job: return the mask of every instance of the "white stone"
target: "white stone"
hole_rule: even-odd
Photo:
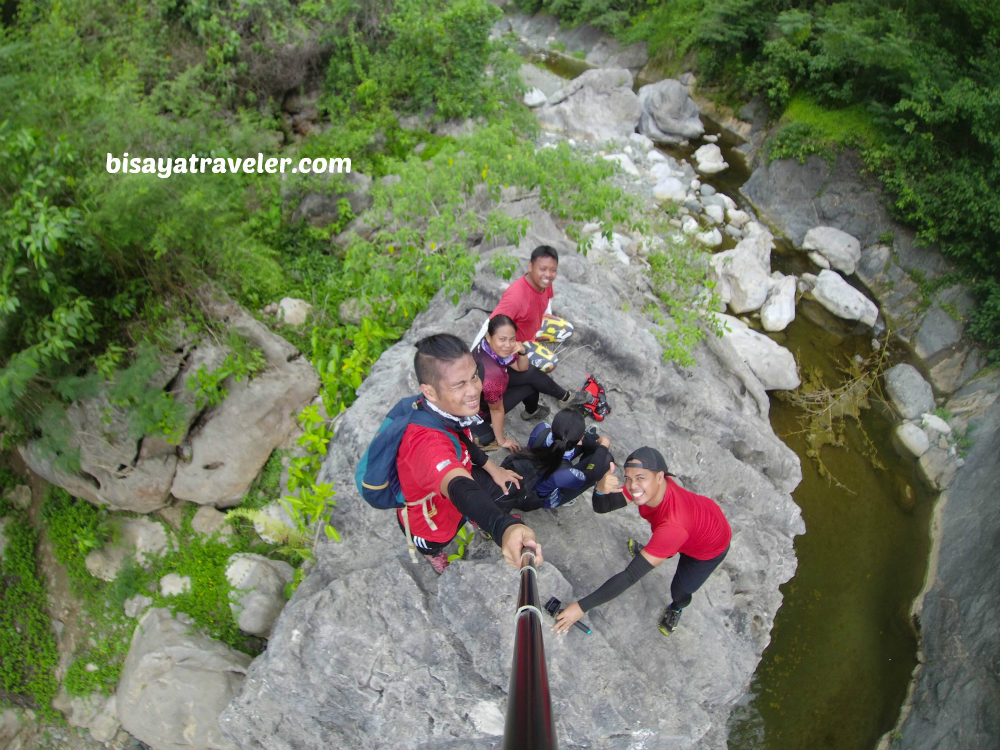
[[[649,169],[650,174],[657,182],[661,182],[671,178],[679,179],[682,175],[668,160],[656,161]]]
[[[194,749],[236,750],[236,745],[219,728],[219,714],[239,694],[251,657],[210,638],[196,629],[190,618],[180,615],[175,617],[166,609],[154,608],[147,611],[135,629],[128,655],[123,666],[116,693],[117,708],[123,729],[146,745],[164,750]]]
[[[190,592],[192,587],[191,576],[182,576],[176,573],[171,573],[162,577],[159,582],[159,587],[161,595],[166,596],[172,596]]]
[[[634,132],[629,135],[629,142],[640,151],[643,153],[647,153],[651,151],[655,145],[651,139],[640,133]]]
[[[723,241],[722,232],[717,228],[710,229],[710,230],[698,233],[694,236],[697,242],[708,247],[717,247],[721,245]]]
[[[831,270],[822,270],[816,278],[816,283],[811,292],[816,301],[835,316],[849,320],[856,320],[870,326],[874,325],[878,316],[878,307],[863,294],[853,287],[836,272]]]
[[[678,203],[684,200],[686,193],[686,188],[683,182],[675,177],[668,177],[657,183],[653,190],[653,198],[659,202],[671,202]]]
[[[5,497],[12,502],[17,507],[23,509],[29,508],[31,504],[31,491],[29,485],[17,485],[9,490]]]
[[[709,204],[705,206],[704,214],[715,224],[722,224],[724,221],[725,212],[722,206],[717,204]]]
[[[947,435],[952,432],[952,428],[946,420],[932,413],[924,413],[922,416],[922,426],[926,429],[931,429],[943,435]]]
[[[697,170],[704,174],[716,174],[728,168],[728,163],[724,160],[721,149],[715,143],[709,143],[700,147],[695,151],[694,156]]]
[[[828,226],[820,226],[810,229],[806,234],[803,241],[803,249],[817,252],[809,254],[814,260],[817,255],[825,259],[827,263],[823,268],[834,268],[848,275],[853,274],[861,257],[860,241],[851,235],[837,228]]]
[[[793,390],[801,384],[794,356],[788,349],[778,344],[769,337],[750,328],[738,318],[723,314],[715,314],[729,328],[723,335],[723,339],[729,343],[762,384],[765,390]]]
[[[127,616],[134,619],[139,617],[152,605],[153,601],[151,597],[138,594],[125,601],[123,606],[124,612]]]
[[[695,218],[689,215],[685,215],[682,220],[682,231],[688,235],[694,235],[700,230],[700,226]]]
[[[747,226],[747,235],[733,249],[717,253],[711,257],[710,262],[718,278],[727,280],[730,290],[729,308],[735,315],[759,309],[765,302],[771,285],[770,272],[770,250],[773,244],[773,238],[768,230],[759,224],[753,223]]]
[[[760,309],[761,323],[765,331],[774,332],[784,330],[795,318],[796,312],[795,308],[796,280],[794,276],[783,276],[771,284],[767,297]]]
[[[536,87],[533,87],[523,94],[523,103],[530,108],[534,108],[542,106],[547,103],[548,99],[547,95],[540,89]]]
[[[899,425],[895,428],[895,435],[900,445],[912,456],[918,458],[926,452],[930,446],[930,442],[925,432],[918,426],[912,422],[907,421]]]
[[[230,556],[225,576],[232,587],[230,594],[230,606],[240,630],[266,638],[286,602],[285,587],[293,579],[294,569],[286,562],[267,558],[260,555],[243,553]]]
[[[617,164],[620,170],[630,175],[638,177],[639,176],[639,172],[632,160],[625,153],[616,153],[603,156],[605,160],[613,162]]]
[[[313,306],[304,300],[296,298],[286,297],[280,300],[278,304],[278,318],[288,325],[298,327],[305,324]]]

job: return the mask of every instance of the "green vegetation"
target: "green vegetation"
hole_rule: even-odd
[[[271,546],[261,544],[252,534],[238,532],[228,538],[195,534],[190,525],[195,506],[188,507],[179,530],[165,526],[170,544],[163,554],[140,564],[128,558],[114,581],[104,582],[92,576],[85,566],[86,554],[114,540],[118,520],[130,514],[113,514],[70,496],[63,490],[51,488],[42,509],[47,534],[57,560],[65,567],[74,592],[81,604],[90,636],[81,645],[68,670],[65,685],[70,694],[84,695],[94,691],[109,692],[116,686],[136,622],[124,614],[124,604],[130,597],[141,595],[150,598],[152,605],[186,613],[208,634],[238,649],[254,654],[261,650],[261,642],[239,631],[229,605],[230,586],[224,575],[229,557],[238,552],[267,553]],[[159,580],[171,572],[191,580],[190,591],[165,597],[159,590]]]
[[[200,308],[199,287],[219,287],[252,312],[286,295],[312,302],[309,324],[299,330],[265,319],[308,357],[321,378],[322,409],[303,410],[302,455],[273,455],[236,515],[251,519],[264,504],[280,500],[293,521],[280,542],[264,545],[248,524],[234,524],[235,536],[204,538],[190,530],[190,508],[179,529],[167,528],[171,549],[152,561],[127,560],[114,582],[100,582],[86,571],[85,556],[115,540],[124,516],[50,489],[40,522],[83,607],[81,621],[90,631],[70,667],[64,685],[73,695],[114,688],[136,622],[123,614],[123,603],[138,594],[189,616],[212,636],[253,654],[262,644],[240,633],[229,609],[225,563],[234,552],[257,551],[300,565],[313,557],[319,538],[339,538],[329,519],[336,491],[316,478],[333,433],[328,420],[350,405],[373,364],[441,288],[454,299],[469,286],[481,242],[521,240],[528,225],[498,210],[502,190],[539,199],[586,252],[581,226],[597,221],[605,238],[615,229],[644,229],[638,203],[612,185],[613,163],[582,157],[567,146],[535,148],[532,115],[517,102],[516,61],[503,42],[488,39],[499,10],[486,0],[304,1],[55,0],[5,4],[0,19],[0,94],[6,102],[0,124],[0,429],[11,444],[34,439],[69,470],[78,459],[65,443],[65,410],[73,401],[103,393],[132,440],[155,433],[177,443],[190,414],[162,388],[163,358],[183,341],[213,339],[228,351],[218,368],[200,367],[181,387],[194,392],[197,409],[220,403],[233,382],[252,377],[266,365],[262,355]],[[6,509],[12,542],[4,559],[3,697],[29,701],[46,711],[54,691],[51,635],[43,610],[44,592],[33,573],[34,533],[17,511]],[[346,175],[224,173],[186,174],[176,164],[257,155],[352,160],[352,171],[371,176],[371,209],[358,218]],[[337,210],[326,226],[311,226],[297,217],[300,200],[310,192],[326,195]],[[285,111],[288,100],[318,92],[315,118],[299,123]],[[477,116],[477,129],[465,136],[444,136],[429,132],[438,122]],[[191,592],[165,598],[157,581],[168,572],[191,578]],[[678,332],[699,325],[679,296],[667,300]],[[517,264],[504,254],[494,257],[493,270],[509,279]],[[289,494],[278,498],[283,459],[287,460]],[[669,351],[682,358],[692,338],[671,342]],[[663,261],[662,275],[687,266],[675,259]],[[154,160],[172,158],[169,179]]]
[[[7,543],[0,557],[0,698],[17,695],[30,700],[32,707],[48,720],[58,716],[50,704],[58,689],[54,674],[57,658],[56,641],[47,615],[46,585],[36,569],[35,558],[37,535],[23,510],[14,507],[2,496],[16,484],[14,476],[4,469],[0,469],[0,534]]]
[[[994,72],[1000,67],[1000,5],[984,0],[802,0],[586,0],[519,0],[519,7],[529,11],[546,10],[573,24],[589,22],[617,33],[626,41],[648,39],[654,60],[669,74],[694,67],[703,90],[732,103],[763,96],[773,120],[783,124],[769,150],[771,158],[804,158],[813,153],[830,157],[843,147],[855,148],[886,188],[896,217],[914,228],[923,243],[937,243],[945,255],[957,262],[979,301],[968,330],[983,342],[993,360],[1000,358],[1000,257],[994,240],[1000,218],[1000,141],[995,134],[1000,111]]]

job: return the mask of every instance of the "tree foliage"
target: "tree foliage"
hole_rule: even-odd
[[[521,0],[523,7],[550,11],[573,23],[595,23],[619,32],[626,39],[649,39],[656,60],[695,59],[703,84],[717,87],[724,96],[739,98],[761,97],[770,105],[773,118],[792,123],[798,130],[785,134],[776,151],[797,156],[824,147],[808,141],[832,142],[859,148],[867,163],[888,189],[896,217],[915,228],[921,241],[938,244],[943,252],[960,263],[980,300],[971,328],[1000,359],[1000,316],[996,302],[1000,259],[995,240],[1000,214],[1000,142],[1000,91],[995,80],[1000,64],[1000,5],[986,0],[602,0]],[[837,135],[807,133],[787,107],[805,98],[833,112],[852,112]],[[868,117],[865,136],[859,139],[855,125],[860,110]]]

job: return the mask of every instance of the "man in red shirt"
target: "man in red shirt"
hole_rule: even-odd
[[[397,456],[397,470],[406,505],[398,510],[399,524],[412,539],[418,550],[428,558],[439,574],[449,565],[444,550],[468,517],[500,545],[507,562],[515,567],[519,564],[522,547],[534,548],[537,562],[541,562],[541,549],[531,529],[499,508],[493,500],[514,487],[520,487],[521,476],[492,462],[481,449],[472,444],[468,427],[479,419],[481,383],[475,361],[461,339],[449,334],[436,334],[418,341],[414,364],[422,396],[419,406],[434,414],[461,447],[461,456],[456,449],[456,442],[441,430],[411,423],[403,434]]]
[[[683,608],[689,604],[693,594],[725,558],[731,539],[731,528],[721,509],[715,501],[682,488],[674,482],[661,453],[651,447],[642,447],[633,452],[625,461],[625,488],[621,487],[614,473],[614,464],[594,490],[593,503],[596,512],[608,512],[635,502],[641,516],[651,525],[652,536],[644,548],[629,539],[629,550],[635,556],[625,570],[609,579],[596,591],[567,607],[557,617],[553,631],[565,632],[590,609],[617,596],[666,559],[679,553],[680,557],[671,585],[672,600],[659,621],[659,630],[668,636],[677,625]]]
[[[542,245],[535,248],[532,252],[527,273],[509,286],[502,295],[490,318],[502,313],[514,320],[517,330],[517,340],[520,342],[533,340],[541,327],[543,317],[547,311],[554,294],[552,286],[558,271],[558,253],[553,247]]]

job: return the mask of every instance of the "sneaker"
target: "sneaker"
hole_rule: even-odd
[[[631,557],[635,557],[639,555],[642,550],[644,545],[639,544],[635,539],[630,538],[627,542],[627,548],[629,553]]]
[[[473,436],[473,443],[480,448],[485,451],[489,452],[499,450],[500,446],[495,439],[490,442],[486,443],[482,442],[479,438]]]
[[[578,390],[578,391],[566,394],[568,395],[559,401],[567,407],[581,406],[583,405],[590,404],[595,398],[592,394],[584,390]]]
[[[447,554],[443,551],[436,554],[426,556],[428,560],[437,574],[442,574],[450,564]]]
[[[545,404],[540,404],[532,413],[526,409],[521,412],[521,418],[527,421],[531,421],[547,417],[550,413],[549,409]]]
[[[665,611],[659,622],[658,628],[665,636],[669,636],[677,626],[683,610],[668,607]]]

